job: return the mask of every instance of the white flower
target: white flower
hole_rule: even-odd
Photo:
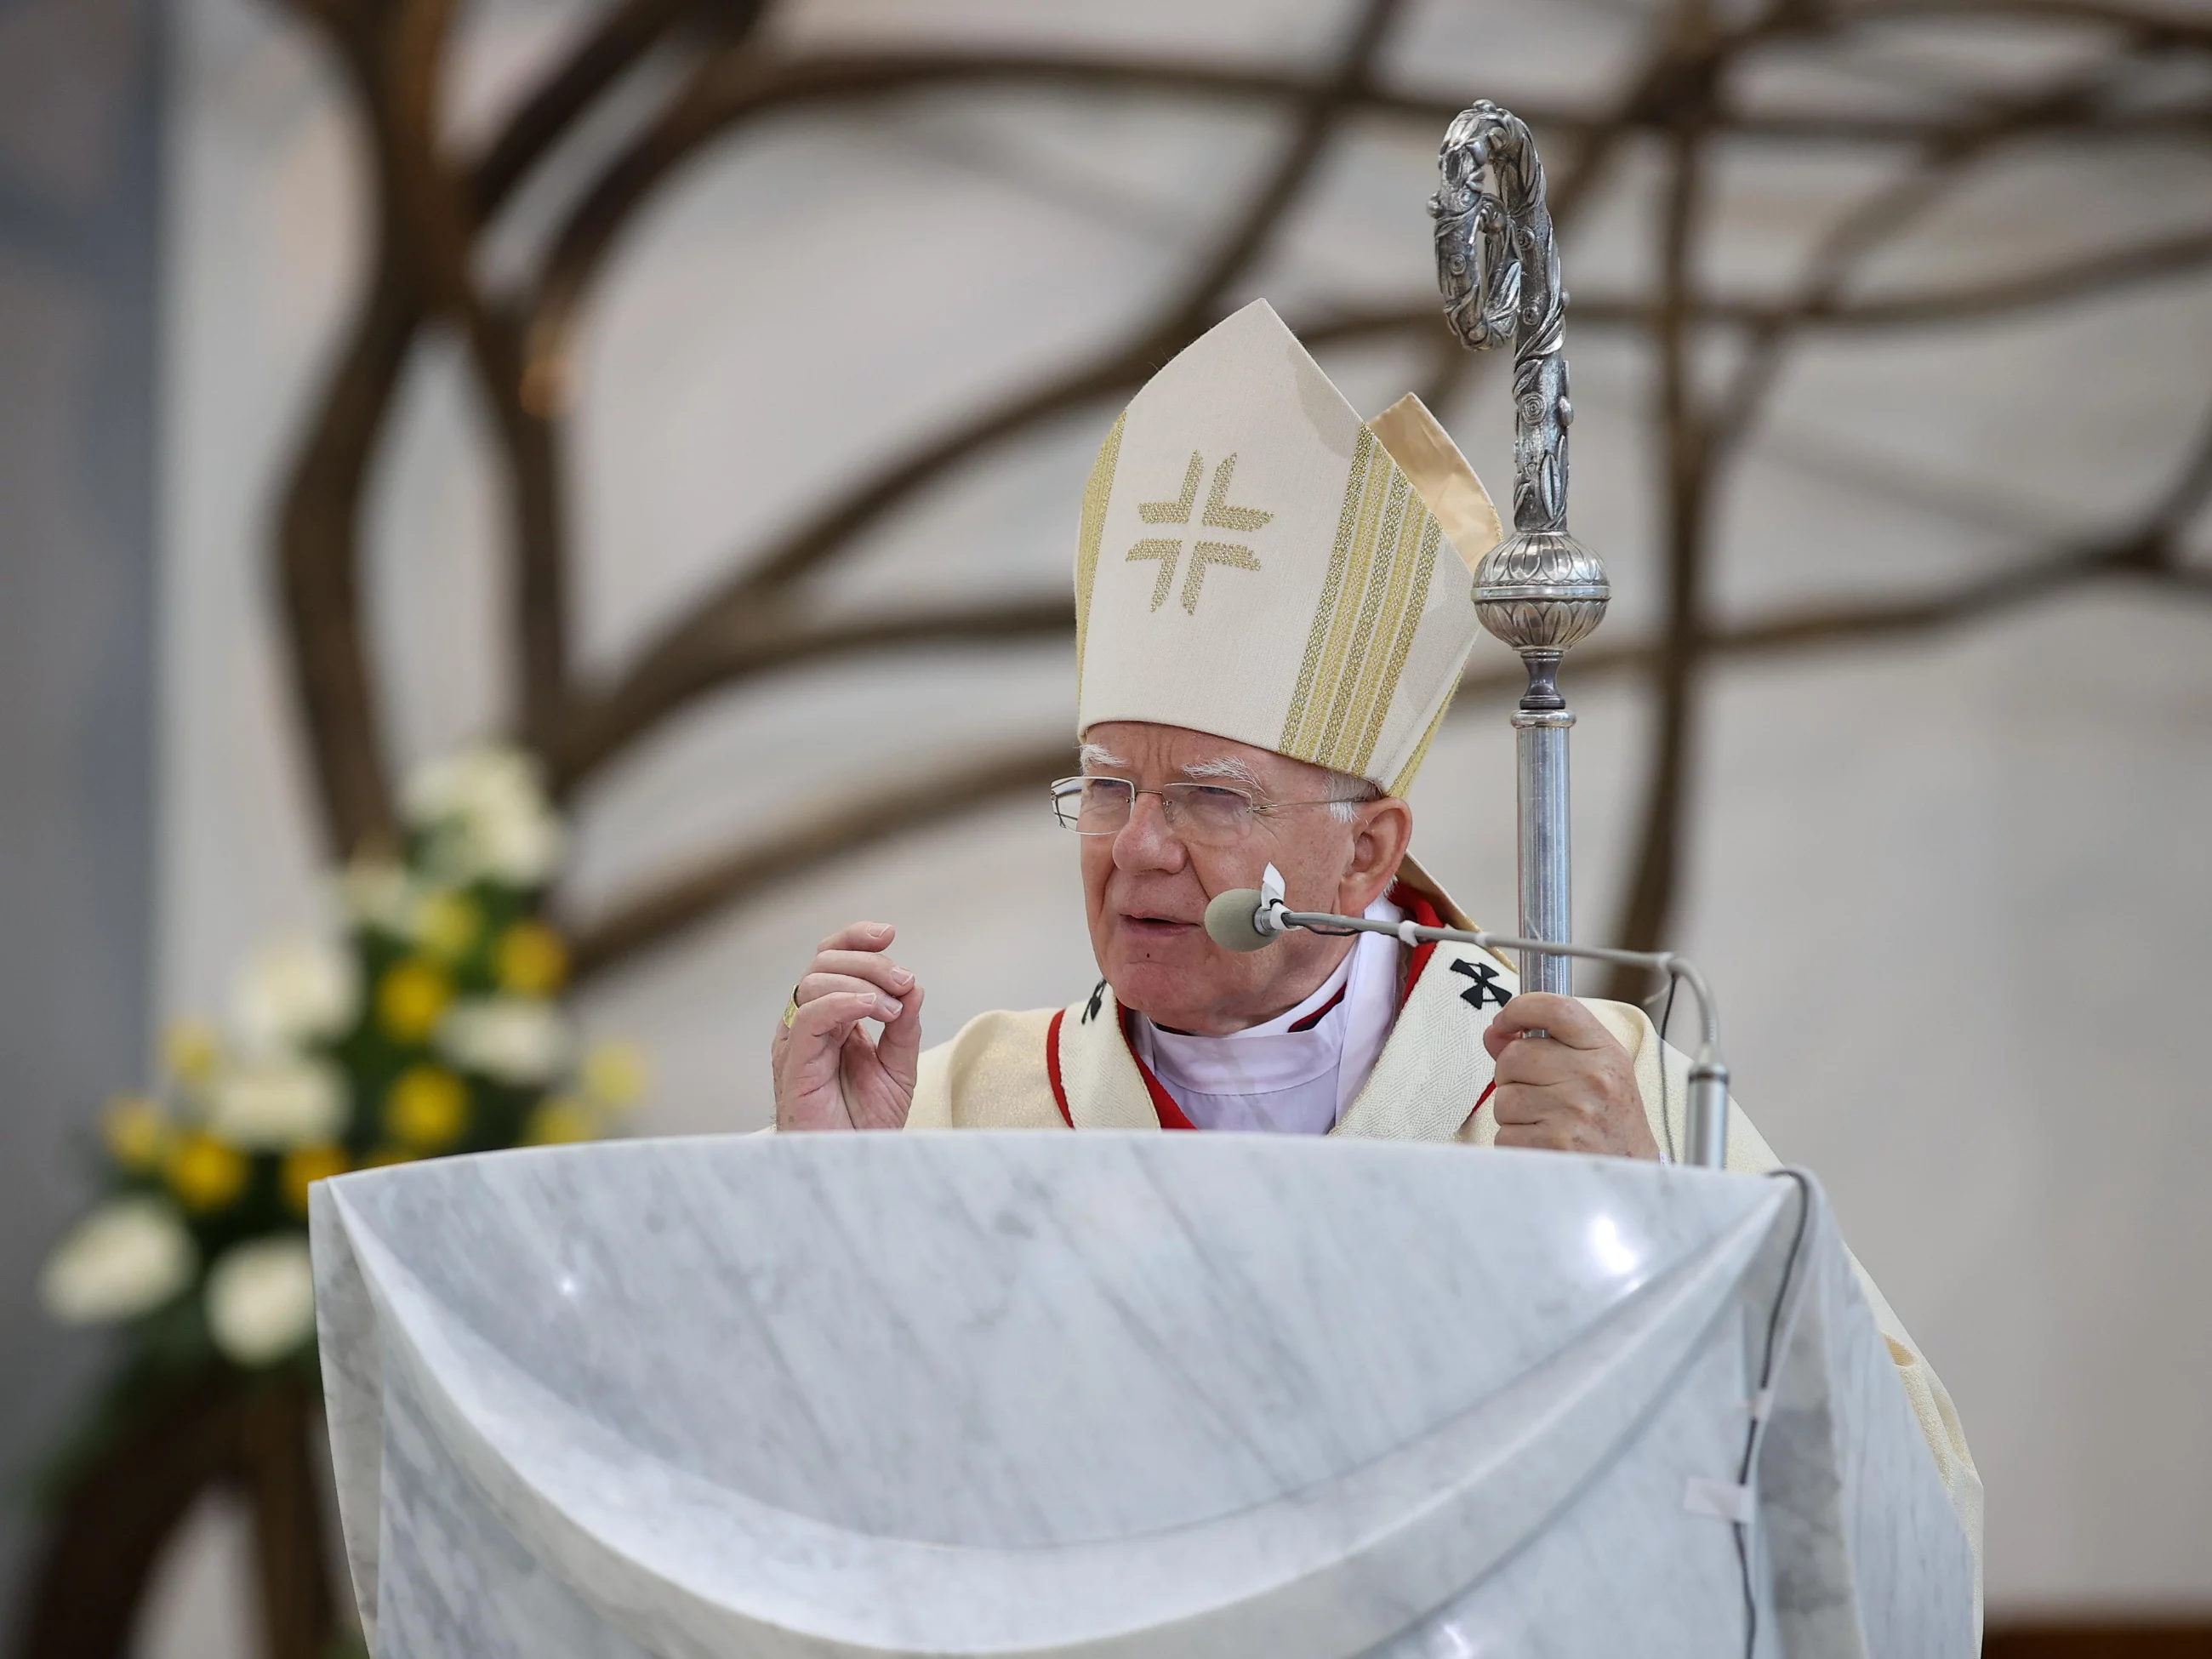
[[[344,1126],[347,1107],[347,1084],[335,1067],[322,1061],[289,1056],[239,1066],[218,1076],[210,1091],[207,1127],[216,1137],[247,1150],[278,1149],[337,1139]]]
[[[553,875],[564,849],[565,837],[560,819],[540,805],[514,803],[477,815],[470,822],[468,841],[478,872],[517,887],[539,886]]]
[[[284,1049],[312,1040],[338,1036],[349,1028],[359,1011],[361,988],[358,966],[350,951],[331,941],[295,937],[267,944],[253,953],[234,990],[233,1012],[239,1031],[249,1047],[264,1053]]]
[[[395,862],[363,855],[350,861],[337,879],[337,895],[345,915],[357,923],[371,926],[395,937],[408,938],[417,901],[416,889],[406,869]]]
[[[538,763],[523,750],[502,745],[479,745],[444,757],[418,770],[409,781],[405,804],[410,822],[430,833],[428,862],[439,878],[459,884],[485,876],[519,886],[537,886],[550,876],[562,852],[564,836],[560,821],[547,805]]]
[[[507,744],[484,744],[463,748],[425,764],[410,775],[404,795],[407,816],[417,827],[428,827],[443,820],[471,815],[489,800],[522,799],[536,801],[543,799],[537,763],[526,752]]]
[[[307,1242],[301,1234],[289,1234],[252,1240],[234,1246],[217,1259],[210,1270],[204,1293],[207,1323],[216,1345],[225,1356],[241,1366],[262,1365],[285,1356],[311,1336],[314,1327],[313,1282]]]
[[[90,1212],[67,1235],[45,1264],[39,1287],[41,1302],[54,1319],[70,1325],[129,1319],[161,1305],[189,1284],[198,1259],[196,1247],[173,1205],[165,1200],[143,1194],[111,1199]]]
[[[560,1072],[570,1055],[570,1037],[568,1024],[555,1005],[538,999],[506,995],[459,1003],[441,1020],[437,1040],[444,1052],[459,1064],[507,1084],[526,1085],[546,1083]]]

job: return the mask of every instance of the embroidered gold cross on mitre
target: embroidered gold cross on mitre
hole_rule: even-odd
[[[1200,524],[1209,528],[1244,532],[1255,532],[1272,520],[1271,512],[1228,504],[1227,496],[1238,455],[1233,453],[1217,465]],[[1257,572],[1262,566],[1249,547],[1220,541],[1195,541],[1182,586],[1181,601],[1187,613],[1195,614],[1207,565],[1217,563]],[[1188,465],[1180,497],[1173,501],[1139,502],[1139,514],[1146,524],[1190,524],[1205,465],[1201,453],[1194,451]],[[1182,549],[1181,539],[1149,538],[1139,541],[1126,556],[1127,562],[1157,561],[1160,563],[1149,607],[1156,612],[1168,597]]]

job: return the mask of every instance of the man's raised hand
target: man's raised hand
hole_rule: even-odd
[[[1485,1033],[1485,1044],[1496,1063],[1492,1109],[1498,1126],[1497,1145],[1607,1154],[1656,1160],[1659,1156],[1628,1054],[1590,1011],[1576,999],[1545,993],[1522,993],[1501,1009]],[[1545,1031],[1545,1037],[1523,1038],[1529,1030]]]
[[[887,924],[863,922],[849,926],[825,939],[793,993],[797,1012],[774,1035],[772,1057],[778,1130],[894,1129],[902,1127],[912,1102],[920,1051],[922,990],[912,974],[884,955],[896,934]],[[862,1023],[872,1019],[883,1023],[881,1038],[872,1037]]]

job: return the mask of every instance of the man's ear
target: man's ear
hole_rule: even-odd
[[[1358,915],[1388,890],[1410,845],[1412,817],[1409,805],[1401,798],[1385,797],[1362,805],[1352,842],[1351,855],[1341,882],[1339,902],[1341,914]]]

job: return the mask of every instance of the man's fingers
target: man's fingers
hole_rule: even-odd
[[[1492,1109],[1499,1126],[1540,1124],[1574,1109],[1574,1102],[1553,1089],[1540,1085],[1523,1084],[1498,1086],[1492,1097]]]
[[[1545,993],[1525,993],[1514,996],[1495,1016],[1485,1033],[1485,1045],[1494,1059],[1501,1054],[1506,1046],[1528,1030],[1542,1030],[1553,1040],[1574,1048],[1596,1048],[1613,1044],[1615,1040],[1591,1012],[1575,998]]]
[[[846,951],[876,953],[888,948],[895,937],[895,929],[889,924],[868,921],[857,921],[840,929],[822,940],[817,953]]]
[[[1593,1064],[1591,1051],[1544,1039],[1506,1038],[1497,1058],[1494,1076],[1498,1085],[1552,1085],[1589,1075]]]
[[[817,1059],[824,1053],[832,1054],[861,1020],[878,1017],[877,1010],[883,999],[872,988],[865,992],[837,991],[821,995],[802,1004],[789,1029],[790,1043],[803,1060]]]
[[[862,998],[867,1004],[866,1016],[888,1021],[898,1018],[903,1006],[902,1000],[882,990],[872,980],[833,973],[811,972],[800,980],[793,995],[802,1012],[816,1002],[830,996],[850,996]]]
[[[1574,1150],[1568,1142],[1549,1122],[1539,1121],[1527,1123],[1501,1124],[1494,1143],[1498,1146],[1553,1151]]]
[[[840,1088],[843,1052],[848,1038],[859,1031],[878,994],[870,991],[866,994],[840,993],[817,998],[799,1009],[788,1028],[780,1028],[772,1051],[780,1127],[821,1129],[853,1127]]]
[[[838,930],[822,940],[814,961],[794,988],[792,1006],[769,1044],[779,1126],[790,1130],[895,1127],[903,1117],[904,1102],[887,1096],[879,1085],[886,1072],[863,1023],[872,1018],[890,1025],[902,1017],[914,1020],[906,999],[920,1000],[912,975],[883,955],[896,936],[889,924],[860,921]],[[915,1069],[895,1042],[893,1051],[909,1076]],[[918,1039],[909,1035],[905,1047],[918,1049]]]
[[[903,995],[915,983],[915,975],[886,956],[878,953],[840,949],[820,951],[807,969],[807,976],[830,975],[865,981],[896,997]]]

